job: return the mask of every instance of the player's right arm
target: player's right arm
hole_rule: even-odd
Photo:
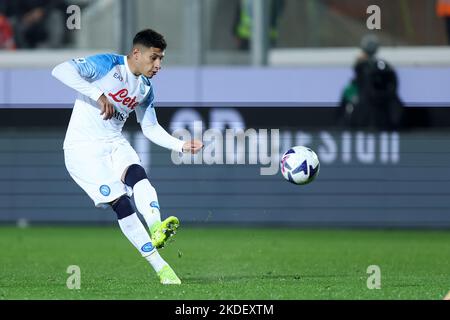
[[[112,64],[108,60],[109,55],[99,55],[82,59],[75,59],[61,63],[52,70],[52,75],[59,80],[68,86],[97,102],[100,108],[104,120],[110,119],[113,115],[114,111],[114,107],[104,94],[99,88],[92,84],[92,82],[97,80],[104,76],[109,71],[108,66]]]

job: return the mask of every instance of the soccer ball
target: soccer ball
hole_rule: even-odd
[[[301,185],[307,184],[311,182],[315,179],[319,172],[320,168],[320,163],[318,157],[314,151],[309,148],[302,146],[295,146],[290,149],[286,152],[283,155],[280,162],[280,166],[283,177],[290,182],[294,184]]]

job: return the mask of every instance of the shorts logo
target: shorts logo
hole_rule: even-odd
[[[160,209],[159,205],[157,201],[153,201],[150,203],[150,207],[157,208],[159,210]]]
[[[101,185],[99,189],[100,193],[104,196],[109,196],[111,191],[109,186],[105,185]]]
[[[146,252],[151,252],[154,248],[151,242],[149,242],[145,244],[141,247],[141,251]]]

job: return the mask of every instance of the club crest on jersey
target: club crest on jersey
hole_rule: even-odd
[[[120,103],[125,106],[132,110],[134,110],[139,103],[139,101],[136,101],[137,96],[135,96],[131,98],[128,96],[128,90],[124,88],[115,93],[108,93],[108,97],[109,96],[116,102]]]

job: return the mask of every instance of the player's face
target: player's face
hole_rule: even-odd
[[[162,60],[164,56],[164,51],[160,50],[162,49],[152,47],[148,48],[142,47],[138,56],[138,66],[140,73],[147,77],[151,78],[158,73],[161,68]]]

